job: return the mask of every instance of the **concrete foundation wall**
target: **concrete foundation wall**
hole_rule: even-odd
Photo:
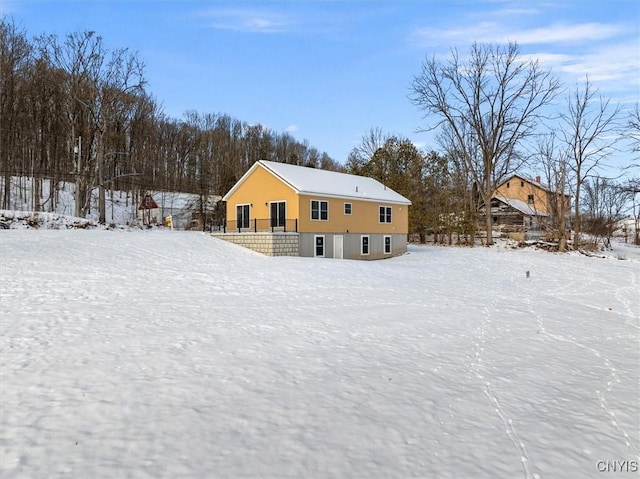
[[[315,257],[315,239],[318,233],[298,233],[272,232],[257,233],[249,232],[247,233],[211,233],[211,236],[239,245],[268,256],[292,256]],[[342,259],[374,260],[388,258],[406,253],[407,249],[407,234],[397,234],[391,235],[369,234],[369,254],[365,255],[361,254],[361,247],[362,235],[350,233],[335,234],[331,233],[324,233],[324,257],[329,258],[334,258],[334,236],[342,236],[343,252]],[[384,253],[384,236],[391,236],[392,249],[390,254]]]
[[[407,249],[407,234],[394,234],[390,235],[376,234],[369,234],[369,255],[361,255],[361,234],[345,233],[341,233],[338,235],[343,237],[343,259],[374,260],[388,258],[406,253]],[[300,233],[300,245],[299,256],[310,257],[315,256],[315,238],[319,233]],[[324,233],[324,252],[324,258],[334,258],[334,237],[339,234],[329,233]],[[391,236],[392,246],[391,254],[384,254],[384,236]]]
[[[299,256],[299,233],[269,232],[264,233],[211,233],[211,236],[239,245],[268,256]]]

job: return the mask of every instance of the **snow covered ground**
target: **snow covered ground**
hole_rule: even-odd
[[[349,478],[502,478],[637,477],[640,456],[640,264],[636,248],[628,247],[616,255],[627,260],[509,249],[410,247],[407,256],[374,262],[264,256],[198,233],[168,231],[5,230],[0,232],[0,475],[4,478],[84,477]]]

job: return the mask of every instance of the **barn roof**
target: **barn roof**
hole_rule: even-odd
[[[537,210],[531,205],[519,200],[511,198],[494,196],[496,197],[493,198],[513,208],[526,215],[533,216],[550,216],[546,213],[543,213]]]
[[[313,168],[305,167],[283,163],[262,160],[255,163],[222,199],[226,201],[255,169],[263,168],[291,187],[295,191],[300,194],[342,198],[410,205],[410,200],[372,178]]]
[[[538,179],[541,177],[534,179],[521,174],[513,174],[499,185],[500,187],[515,178],[518,178],[525,181],[530,184],[535,186],[549,193],[555,194],[556,192],[552,187]],[[570,196],[570,194],[565,192],[564,195],[566,196]]]

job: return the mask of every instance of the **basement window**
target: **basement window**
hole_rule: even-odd
[[[369,237],[368,235],[365,235],[361,236],[361,255],[369,255]]]
[[[314,238],[314,256],[317,257],[324,257],[325,255],[325,251],[324,244],[325,236],[323,235],[315,235]]]

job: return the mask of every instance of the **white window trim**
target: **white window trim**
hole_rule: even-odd
[[[238,220],[239,222],[238,213],[238,207],[241,207],[248,206],[249,213],[248,222],[248,226],[242,226],[242,228],[251,228],[251,218],[252,208],[251,203],[243,203],[239,204],[236,204],[236,208],[235,212],[236,216],[236,228],[238,228]]]
[[[360,240],[360,251],[362,256],[366,256],[370,254],[371,248],[371,242],[370,235],[361,235]],[[367,237],[367,242],[368,250],[365,254],[364,249],[363,239]]]
[[[286,228],[286,217],[288,209],[287,201],[285,200],[275,200],[273,201],[269,201],[269,224],[271,224],[271,205],[274,203],[285,203],[285,219],[284,217],[285,226]]]
[[[379,224],[392,224],[393,220],[393,210],[391,206],[385,205],[379,205],[378,212],[378,220]],[[385,221],[380,221],[380,216],[379,211],[380,213],[380,208],[385,208]],[[386,217],[387,209],[391,209],[391,221],[389,222],[386,221]]]
[[[383,253],[386,254],[392,254],[393,249],[392,236],[390,235],[384,235],[383,238]],[[389,250],[387,253],[386,248],[386,239],[389,238]]]
[[[353,204],[349,202],[345,202],[344,204],[343,211],[344,215],[346,215],[351,216],[353,211]],[[350,211],[348,214],[346,211],[346,205],[349,205],[350,207]]]
[[[323,258],[326,256],[326,246],[325,235],[314,235],[313,249],[314,253],[314,257],[318,257]],[[321,255],[317,255],[316,244],[317,238],[319,238],[319,237],[323,238],[323,254]]]
[[[326,200],[315,199],[311,199],[310,202],[310,220],[313,221],[329,221],[329,202]],[[318,212],[319,216],[317,220],[313,218],[313,213],[312,202],[315,201],[319,202],[319,208]],[[324,203],[323,202],[327,204],[327,218],[326,220],[321,218],[321,203]]]

